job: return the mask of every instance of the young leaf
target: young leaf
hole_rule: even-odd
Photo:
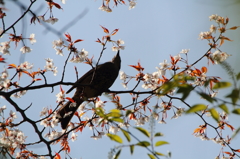
[[[226,113],[229,114],[229,112],[228,107],[224,104],[222,104],[218,106]]]
[[[165,156],[165,155],[156,151],[155,150],[155,154],[159,156]]]
[[[164,141],[157,141],[155,144],[156,147],[159,146],[166,144],[170,144],[168,142]]]
[[[145,129],[140,127],[136,127],[134,128],[138,130],[148,137],[150,137],[150,133]]]
[[[201,97],[205,99],[211,103],[215,100],[212,98],[212,97],[205,93],[198,93]]]
[[[131,140],[130,136],[128,132],[122,129],[121,130],[122,132],[128,141],[129,143]]]
[[[163,133],[158,132],[153,136],[158,137],[163,136]]]
[[[194,89],[193,86],[189,85],[181,85],[183,86],[179,86],[179,88],[177,92],[178,93],[182,93],[183,94],[182,99],[183,100],[184,100],[189,96],[190,92]]]
[[[146,147],[150,146],[150,143],[146,141],[142,141],[136,144],[136,145],[144,147]]]
[[[220,82],[216,83],[213,87],[213,89],[219,89],[226,88],[231,86],[231,83],[229,82]]]
[[[232,113],[240,115],[240,108],[236,109],[235,108],[232,112]]]
[[[154,155],[150,154],[148,154],[149,158],[152,159],[156,159],[156,157]]]
[[[236,79],[239,80],[240,80],[240,72],[236,75]]]
[[[134,150],[134,145],[130,145],[130,151],[132,155]]]
[[[108,133],[107,135],[110,139],[119,143],[123,143],[123,142],[120,136],[113,134]]]
[[[218,122],[219,120],[219,115],[217,111],[213,108],[209,110],[211,114],[211,115],[213,118],[214,119]]]
[[[121,152],[121,148],[116,154],[113,159],[118,159],[119,156]]]
[[[187,109],[186,113],[195,113],[195,112],[204,110],[208,107],[206,105],[202,104],[197,104],[193,106],[188,110]]]
[[[233,89],[231,93],[232,94],[230,94],[225,97],[230,98],[231,98],[233,104],[234,106],[239,98],[239,93],[240,93],[238,89]]]

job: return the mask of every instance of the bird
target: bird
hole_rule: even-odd
[[[116,55],[113,57],[111,61],[98,65],[94,67],[87,72],[80,78],[74,83],[78,84],[79,85],[74,85],[65,93],[70,93],[73,89],[77,89],[76,90],[72,98],[76,104],[77,105],[73,105],[71,101],[69,101],[58,109],[57,112],[57,117],[59,121],[61,124],[62,129],[66,129],[74,114],[78,108],[83,102],[89,98],[100,96],[103,92],[107,92],[111,86],[112,86],[116,79],[119,73],[119,71],[121,67],[121,63],[120,52],[118,51]]]

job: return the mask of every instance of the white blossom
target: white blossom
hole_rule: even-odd
[[[53,46],[53,48],[60,47],[62,47],[64,45],[64,41],[60,38],[59,40],[55,40],[52,42]]]
[[[109,6],[102,5],[102,6],[98,8],[101,10],[107,12],[112,12],[111,8],[107,7]]]
[[[53,25],[54,23],[58,22],[58,18],[52,17],[46,20],[44,21],[48,23],[49,23]]]
[[[31,70],[33,68],[33,64],[28,63],[30,62],[25,61],[25,62],[20,64],[20,68],[25,71],[26,70]]]
[[[127,76],[125,72],[121,71],[119,72],[120,76],[120,80],[126,81]]]
[[[58,55],[63,56],[63,51],[61,50],[63,49],[55,48],[57,56]]]
[[[10,47],[10,41],[5,41],[7,42],[1,42],[0,51],[1,52],[5,55],[10,55],[9,49]]]
[[[104,102],[100,101],[97,101],[95,105],[96,105],[96,108],[103,108],[105,106]]]
[[[110,126],[109,131],[110,132],[114,134],[116,134],[119,130],[119,128],[118,127]]]
[[[212,59],[214,60],[215,64],[216,64],[220,63],[224,61],[230,56],[232,55],[230,55],[225,52],[221,52],[218,50],[216,50],[212,55]]]
[[[180,53],[185,54],[186,54],[191,50],[189,49],[182,49]]]
[[[1,113],[6,109],[6,105],[2,106],[0,109],[0,113]]]
[[[131,0],[129,3],[129,10],[133,9],[134,7],[135,9],[136,3],[137,5],[136,0]]]
[[[32,44],[36,43],[35,34],[30,34],[30,38],[29,39],[31,44]]]
[[[77,134],[73,132],[71,135],[71,138],[72,142],[76,141],[77,139],[78,134],[77,136]]]
[[[26,53],[30,53],[32,50],[30,47],[24,46],[19,50],[24,54]]]
[[[57,101],[58,103],[64,101],[65,97],[65,94],[61,91],[55,96],[57,97]]]

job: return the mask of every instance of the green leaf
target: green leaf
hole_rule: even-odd
[[[178,86],[178,82],[174,81],[170,81],[172,82],[167,82],[165,83],[161,86],[162,92],[161,94],[166,94],[170,91],[174,89],[174,88]]]
[[[234,106],[239,98],[239,90],[237,89],[233,89],[231,93],[232,94],[230,94],[225,97],[230,98],[231,98],[233,104]]]
[[[218,106],[226,113],[229,114],[229,112],[228,107],[224,104],[222,104]]]
[[[191,108],[186,111],[186,113],[195,113],[195,112],[204,110],[208,107],[206,105],[202,104],[197,104],[191,107]]]
[[[212,98],[212,97],[205,93],[198,93],[202,98],[207,100],[207,101],[211,103],[216,100]]]
[[[156,151],[155,150],[155,154],[159,156],[165,156],[165,155]]]
[[[193,86],[185,84],[180,86],[179,87],[179,88],[177,92],[178,93],[182,93],[183,94],[182,99],[183,100],[184,100],[189,96],[190,92],[194,89]]]
[[[217,82],[213,87],[213,89],[219,89],[226,88],[231,86],[231,83],[229,82]]]
[[[105,114],[103,110],[104,109],[100,107],[95,109],[97,110],[95,111],[97,115],[98,115],[103,118],[105,118]]]
[[[232,136],[231,139],[234,139],[240,132],[240,128],[236,129],[236,132],[235,130]]]
[[[107,135],[110,139],[119,143],[123,143],[123,142],[120,136],[113,134],[108,133]]]
[[[113,109],[109,111],[111,112],[106,115],[109,117],[121,117],[122,115],[121,116],[121,111],[117,109]]]
[[[164,141],[157,141],[155,144],[156,147],[159,146],[166,144],[170,144],[168,142]]]
[[[231,112],[238,115],[240,114],[240,108],[236,109],[235,109]]]
[[[121,130],[122,132],[126,138],[129,143],[131,140],[130,136],[128,132],[122,129]]]
[[[146,147],[150,146],[150,143],[147,141],[142,141],[136,144],[136,145],[144,147]]]
[[[130,151],[132,155],[134,151],[134,145],[130,145]]]
[[[153,136],[158,137],[163,136],[165,134],[158,132]]]
[[[240,80],[240,74],[239,72],[236,76],[236,79],[239,80]]]
[[[150,133],[145,129],[140,127],[136,127],[134,128],[138,130],[148,137],[150,137]]]
[[[119,156],[121,152],[121,148],[116,154],[114,157],[114,159],[118,159]]]
[[[156,159],[156,157],[154,155],[150,154],[148,154],[149,158],[152,159]]]
[[[113,118],[108,119],[108,121],[113,121],[117,122],[122,123],[125,121],[121,118],[116,117],[115,119],[115,117]]]
[[[167,155],[168,155],[169,158],[171,158],[172,154],[170,151],[169,151]]]
[[[211,115],[213,118],[214,119],[218,122],[219,120],[219,115],[217,111],[213,108],[209,110],[211,114]]]
[[[131,110],[127,110],[126,113],[126,115],[124,116],[128,117],[129,115],[130,114],[134,111]]]

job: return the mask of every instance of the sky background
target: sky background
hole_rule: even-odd
[[[144,73],[150,73],[158,71],[154,68],[166,59],[169,61],[170,55],[175,56],[183,49],[190,49],[188,58],[191,64],[200,57],[209,49],[206,41],[199,40],[198,36],[200,32],[209,30],[210,25],[215,23],[209,21],[209,15],[216,14],[230,18],[229,27],[240,25],[240,0],[180,0],[165,1],[161,0],[142,1],[138,0],[135,8],[128,11],[128,6],[122,5],[112,8],[113,12],[109,14],[98,9],[101,5],[102,1],[86,0],[77,1],[71,0],[67,0],[65,6],[59,1],[55,1],[62,6],[63,10],[53,9],[53,14],[60,20],[53,25],[47,24],[49,26],[59,31],[67,24],[82,12],[86,13],[83,17],[75,21],[74,25],[67,28],[62,33],[69,33],[73,39],[84,39],[84,41],[76,45],[79,49],[83,48],[89,52],[89,57],[95,56],[95,61],[98,57],[102,46],[96,43],[95,41],[105,35],[100,26],[101,25],[107,28],[111,31],[115,29],[119,29],[118,33],[113,37],[114,40],[121,39],[125,41],[125,50],[121,51],[122,64],[121,69],[129,75],[134,75],[138,72],[128,66],[137,64],[140,60],[141,65],[145,68]],[[200,118],[194,115],[184,115],[176,120],[171,118],[171,113],[170,113],[165,125],[156,123],[155,132],[163,132],[165,136],[157,139],[155,141],[162,140],[167,141],[171,144],[155,148],[157,151],[166,154],[168,150],[172,152],[172,159],[177,159],[181,158],[190,159],[215,158],[222,148],[211,141],[202,141],[192,135],[194,129],[203,123]],[[37,43],[31,45],[28,41],[26,45],[33,49],[31,53],[24,55],[20,53],[21,44],[16,48],[12,44],[10,50],[11,56],[4,56],[8,63],[12,63],[19,64],[26,61],[34,64],[34,71],[39,68],[43,69],[45,62],[44,58],[52,58],[59,71],[57,77],[48,71],[47,76],[49,83],[60,81],[63,64],[67,56],[68,51],[65,50],[63,57],[56,55],[55,51],[52,47],[52,41],[59,39],[59,36],[50,31],[46,30],[46,26],[42,24],[30,24],[30,15],[29,13],[22,23],[18,23],[16,29],[19,36],[24,28],[23,37],[28,37],[33,32],[36,36]],[[78,140],[71,144],[71,157],[79,159],[106,158],[111,147],[119,145],[105,137],[96,141],[90,138],[93,134],[86,128],[80,135],[78,132]],[[52,94],[50,88],[39,90],[41,91],[29,91],[23,98],[14,100],[23,108],[29,106],[32,102],[33,106],[29,110],[29,116],[36,120],[40,118],[39,113],[45,106],[55,108],[57,104],[55,95],[59,92],[59,87],[55,87]],[[239,69],[240,30],[235,31],[229,31],[224,35],[235,41],[228,42],[220,48],[221,50],[233,55],[228,60],[238,73]],[[82,63],[78,64],[69,63],[66,72],[65,81],[72,82],[76,80],[74,66],[77,66],[80,77],[91,67]],[[5,6],[7,9],[6,26],[12,24],[21,15],[21,11],[17,5],[11,1],[7,1]],[[130,156],[129,148],[123,148],[120,158],[130,158],[134,159],[143,158],[148,158],[147,151],[143,148],[136,148],[133,156]],[[229,80],[228,76],[219,65],[210,66],[207,75],[223,77],[223,80]],[[32,10],[38,15],[43,15],[47,9],[46,1],[37,1]],[[111,51],[111,44],[108,44],[100,63],[111,60],[115,53]],[[28,130],[25,135],[28,135],[27,142],[35,138],[34,132],[26,123],[19,129]],[[109,90],[125,90],[122,86],[119,77]],[[195,96],[192,96],[186,100],[190,104],[204,103],[204,101]],[[234,115],[229,117],[230,122],[235,128],[239,127],[239,120]],[[44,145],[33,146],[33,151],[41,154],[44,150]],[[132,101],[129,96],[121,96],[122,104],[126,105]],[[233,148],[239,149],[239,135],[231,144]],[[199,68],[207,65],[207,60],[205,58],[195,66]],[[32,80],[24,76],[20,83],[27,84]],[[209,138],[214,138],[215,134],[212,129],[208,129]],[[141,140],[148,140],[143,135],[135,131],[134,132]],[[8,108],[14,109],[1,98],[1,106],[6,104]],[[180,102],[174,102],[173,104],[178,107],[185,107]],[[4,35],[0,42],[8,40],[8,36]],[[134,88],[135,80],[129,85],[129,89]],[[28,7],[29,1],[19,1]],[[220,97],[227,93],[223,91],[219,93]],[[156,99],[149,106],[155,105]],[[1,64],[0,67],[6,68],[6,65]],[[148,122],[144,128],[149,129]],[[226,134],[232,134],[227,129]],[[62,87],[67,90],[69,86]],[[210,118],[208,120],[216,125]],[[7,32],[12,34],[12,29]],[[127,140],[123,142],[127,145]],[[49,16],[48,12],[45,19]],[[14,73],[13,69],[10,73]],[[57,147],[54,151],[58,151]]]

